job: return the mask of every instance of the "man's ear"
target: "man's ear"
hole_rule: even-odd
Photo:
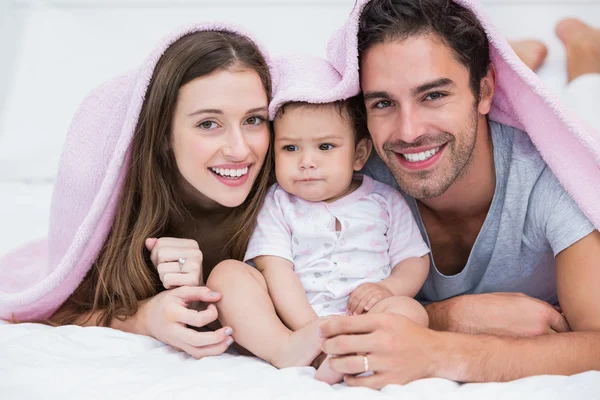
[[[356,152],[355,150],[356,157],[354,167],[354,171],[358,171],[362,169],[366,163],[371,153],[372,149],[372,141],[368,138],[364,138],[359,141],[356,145]]]
[[[491,107],[495,91],[496,83],[496,71],[494,65],[491,63],[486,75],[481,79],[480,84],[480,97],[478,106],[478,110],[479,114],[486,115],[490,112]]]

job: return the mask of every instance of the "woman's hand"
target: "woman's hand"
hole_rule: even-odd
[[[163,237],[159,239],[153,238],[146,239],[145,244],[147,249],[151,252],[150,257],[153,264],[157,269],[159,274],[160,279],[166,289],[182,286],[199,286],[203,284],[202,265],[203,255],[199,248],[198,244],[195,240]]]
[[[204,311],[198,311],[187,308],[191,303],[198,301],[209,303],[217,302],[221,298],[221,294],[212,291],[206,287],[191,287],[183,286],[172,290],[164,291],[153,297],[140,302],[140,307],[136,317],[142,326],[137,330],[185,352],[195,358],[199,359],[203,357],[222,354],[233,342],[231,327],[224,327],[213,332],[199,332],[189,327],[201,328],[217,320],[218,314],[215,304],[210,304]]]

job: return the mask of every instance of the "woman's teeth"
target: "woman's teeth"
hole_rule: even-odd
[[[230,169],[216,168],[212,167],[211,170],[215,173],[221,176],[231,178],[238,178],[247,174],[248,172],[248,167],[243,168],[239,169]]]
[[[419,162],[424,161],[430,158],[434,155],[440,150],[441,146],[440,147],[419,153],[407,154],[401,154],[404,158],[410,162]]]

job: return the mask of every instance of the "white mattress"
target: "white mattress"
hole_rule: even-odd
[[[404,386],[390,385],[379,392],[364,388],[350,388],[343,385],[330,386],[313,379],[314,369],[309,367],[278,370],[257,359],[230,354],[197,360],[177,352],[153,339],[103,328],[82,328],[73,326],[54,328],[32,324],[17,325],[0,325],[0,391],[3,399],[31,399],[35,398],[56,399],[175,399],[229,399],[233,398],[288,399],[326,399],[362,400],[374,398],[419,399],[555,399],[600,399],[600,372],[589,372],[570,377],[554,376],[533,377],[507,383],[472,384],[462,385],[442,379],[420,380]]]
[[[8,325],[0,323],[0,399],[99,399],[206,398],[215,399],[226,398],[345,399],[396,398],[405,400],[418,399],[545,399],[600,399],[600,372],[589,372],[570,377],[556,376],[532,377],[509,383],[471,384],[463,385],[440,379],[421,380],[405,386],[391,385],[378,392],[362,388],[350,388],[343,385],[329,386],[313,379],[314,369],[309,367],[278,370],[257,359],[230,354],[197,360],[176,351],[151,338],[104,328],[84,328],[72,326],[54,328],[37,324]],[[47,225],[52,184],[46,183],[0,183],[0,218],[4,229],[0,230],[0,254],[31,239],[44,235]]]

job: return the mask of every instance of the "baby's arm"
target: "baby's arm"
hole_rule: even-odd
[[[393,269],[389,277],[379,283],[387,288],[394,296],[401,296],[414,297],[422,287],[428,275],[430,266],[429,253],[421,257],[414,257],[408,258],[398,263]]]
[[[283,321],[291,330],[295,331],[305,326],[310,322],[318,318],[309,302],[304,289],[299,278],[293,270],[293,263],[286,259],[275,256],[260,256],[253,259],[257,268],[263,275],[266,281],[269,293],[278,314]]]

